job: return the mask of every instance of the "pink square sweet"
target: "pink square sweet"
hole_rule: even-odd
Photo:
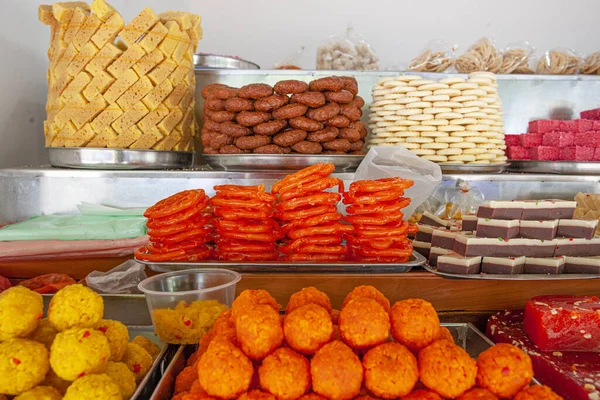
[[[555,161],[559,159],[559,148],[550,146],[539,146],[530,149],[531,151],[531,156],[532,160],[542,160]]]
[[[544,133],[556,131],[560,130],[560,121],[556,120],[538,120],[529,122],[528,129],[528,133]]]
[[[595,151],[596,149],[591,147],[587,147],[571,146],[571,147],[560,148],[560,160],[567,161],[592,161],[594,157]]]
[[[600,120],[600,108],[596,108],[598,109],[587,110],[580,113],[580,115],[582,119],[593,120]]]
[[[582,119],[577,120],[563,121],[560,122],[560,130],[562,131],[575,133],[580,132],[587,132],[592,130],[593,125],[593,121]]]
[[[505,137],[504,136],[506,146],[520,146],[520,134],[506,134]]]
[[[596,148],[594,154],[593,161],[600,161],[600,148]]]
[[[520,135],[521,142],[521,146],[526,147],[534,147],[541,146],[542,144],[542,140],[543,136],[540,134],[533,134],[530,133],[526,134]]]
[[[574,142],[574,134],[570,132],[550,132],[543,135],[542,145],[546,146],[550,146],[563,147],[573,146]]]
[[[593,125],[592,126],[592,130],[595,131],[600,131],[600,120],[596,120],[592,121]]]
[[[531,149],[520,146],[509,146],[507,149],[507,157],[512,160],[531,160]]]
[[[581,133],[575,133],[574,145],[578,146],[587,147],[600,147],[600,133],[596,132],[580,132]]]

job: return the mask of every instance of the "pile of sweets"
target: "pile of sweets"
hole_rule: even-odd
[[[469,75],[468,80],[461,77],[451,77],[438,80],[428,80],[416,75],[405,75],[384,78],[372,87],[373,101],[370,107],[369,124],[371,131],[368,141],[368,146],[402,146],[419,156],[432,162],[458,164],[501,164],[506,162],[502,103],[498,94],[498,85],[496,75],[488,72],[477,72]]]
[[[600,109],[581,112],[581,119],[575,120],[537,120],[529,122],[528,133],[524,134],[506,135],[507,155],[510,160],[579,161],[600,161]]]
[[[430,265],[437,267],[438,271],[455,274],[476,274],[480,273],[493,274],[600,274],[600,238],[594,236],[598,221],[573,219],[576,201],[548,200],[529,200],[527,201],[489,201],[479,208],[477,215],[464,215],[461,229],[452,225],[447,221],[425,214],[420,222],[414,245],[415,250],[429,258]]]
[[[600,302],[596,296],[538,296],[528,301],[524,310],[510,310],[502,311],[490,317],[487,326],[487,336],[496,343],[507,343],[517,346],[531,357],[536,379],[541,383],[550,387],[558,394],[569,400],[592,400],[600,398],[600,354],[598,344],[600,340]]]
[[[64,2],[39,6],[39,20],[51,27],[51,38],[49,51],[47,115],[44,125],[46,145],[52,147],[97,147],[190,151],[194,151],[194,138],[197,133],[195,111],[195,79],[193,58],[198,42],[202,37],[199,15],[170,11],[157,15],[148,7],[127,24],[116,10],[103,0],[94,0],[90,6],[83,2]]]

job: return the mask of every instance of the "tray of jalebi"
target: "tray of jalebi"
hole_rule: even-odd
[[[136,259],[156,270],[174,270],[201,266],[223,267],[245,271],[281,270],[286,271],[314,270],[345,271],[351,270],[405,272],[425,261],[413,249],[407,234],[415,232],[415,226],[405,221],[402,209],[410,204],[411,199],[404,196],[404,190],[412,186],[412,181],[399,178],[390,178],[353,182],[346,192],[342,180],[331,176],[335,169],[333,164],[318,163],[287,176],[273,185],[269,193],[264,185],[252,186],[228,185],[214,186],[215,196],[209,199],[202,189],[184,191],[160,201],[145,212],[150,244],[135,251]],[[341,201],[346,207],[346,216],[337,209]]]

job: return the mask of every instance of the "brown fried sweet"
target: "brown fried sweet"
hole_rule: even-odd
[[[348,118],[352,121],[356,121],[360,119],[362,115],[362,113],[361,109],[354,106],[350,104],[345,104],[340,107],[340,111],[339,112],[340,114],[345,116]]]
[[[420,389],[412,392],[408,395],[401,398],[401,400],[444,400],[436,393],[428,390]]]
[[[220,148],[219,149],[219,153],[222,154],[243,154],[247,153],[247,150],[243,150],[234,145],[227,145]]]
[[[322,122],[328,120],[332,118],[340,113],[340,106],[336,103],[332,103],[330,102],[323,106],[318,108],[309,110],[306,115],[307,117],[312,119],[316,121]]]
[[[405,345],[413,352],[417,352],[437,340],[440,334],[440,323],[439,318],[432,304],[422,299],[407,299],[395,303],[391,309],[390,313],[390,317],[392,325],[392,334],[395,340]]]
[[[284,337],[283,331],[278,313],[270,305],[256,305],[245,310],[239,315],[235,319],[237,338],[240,347],[248,357],[254,360],[258,360],[262,359],[271,353],[283,343]]]
[[[208,98],[207,100],[206,98],[204,105],[206,109],[213,111],[222,111],[226,109],[225,106],[225,100],[223,100],[215,98]],[[229,110],[232,111],[236,111],[234,110]]]
[[[510,398],[525,387],[528,386],[533,378],[533,370],[531,358],[527,354],[517,347],[510,344],[501,343],[489,348],[478,356],[477,361],[478,370],[477,375],[477,385],[487,389],[500,398]]]
[[[312,355],[324,345],[331,340],[333,333],[333,326],[329,312],[318,304],[310,303],[295,309],[285,317],[283,326],[286,343],[293,349],[303,354]]]
[[[326,97],[327,101],[334,102],[340,104],[346,104],[351,103],[354,99],[354,95],[348,91],[344,90],[340,90],[342,91],[333,92],[329,91],[324,93],[325,97]]]
[[[363,140],[359,140],[355,142],[352,142],[350,145],[349,152],[363,151],[362,150],[365,144]]]
[[[284,400],[292,400],[297,399],[303,395],[309,390],[311,381],[310,370],[310,363],[305,357],[289,348],[280,348],[275,351],[264,359],[258,370],[261,387],[279,399]]]
[[[316,393],[308,393],[304,395],[298,400],[326,400],[326,398]]]
[[[235,145],[243,150],[252,150],[259,147],[267,145],[271,142],[271,138],[268,136],[254,135],[256,136],[248,136],[240,137],[235,140]]]
[[[252,84],[246,85],[238,89],[237,95],[242,98],[249,99],[257,99],[270,96],[273,94],[273,89],[270,85],[262,83],[256,83]]]
[[[242,394],[238,398],[238,400],[276,400],[276,397],[269,393],[262,391],[263,390],[254,389]]]
[[[338,128],[332,127],[327,127],[321,130],[309,133],[306,138],[308,141],[320,143],[329,142],[337,138],[339,133]]]
[[[335,155],[344,155],[347,153],[343,151],[327,150],[323,150],[322,154]]]
[[[480,388],[475,388],[466,392],[457,399],[460,400],[499,400],[493,393],[486,389]]]
[[[204,147],[203,149],[203,153],[206,154],[219,154],[219,151],[220,150],[209,147]]]
[[[220,132],[221,126],[221,124],[217,122],[208,119],[206,120],[205,120],[203,125],[203,129],[219,132]]]
[[[307,111],[307,106],[300,104],[288,104],[278,109],[273,112],[273,118],[280,120],[285,120],[294,118],[299,117],[305,115]]]
[[[210,147],[210,143],[220,132],[203,129],[201,135],[201,140],[203,147]]]
[[[213,338],[221,338],[225,339],[229,341],[233,344],[237,346],[237,335],[232,310],[227,310],[221,313],[213,325],[211,331],[213,334]]]
[[[216,89],[225,88],[229,86],[222,84],[218,83],[214,83],[212,84],[207,85],[202,89],[201,94],[201,96],[205,99],[207,99]]]
[[[328,126],[330,126],[340,128],[348,128],[351,122],[348,118],[342,115],[337,115],[332,118],[324,122]]]
[[[321,153],[323,149],[322,148],[321,144],[313,142],[305,141],[301,141],[291,146],[292,150],[298,153],[303,154],[317,154]]]
[[[289,130],[278,134],[273,137],[273,143],[274,143],[280,146],[284,146],[288,147],[293,145],[299,142],[304,140],[307,136],[307,132],[302,130],[294,129],[293,130]]]
[[[308,304],[316,304],[324,308],[329,312],[331,312],[332,308],[331,302],[327,294],[323,292],[312,286],[303,289],[291,295],[288,303],[285,310],[287,315],[293,311],[298,308]]]
[[[272,95],[267,97],[261,98],[254,102],[254,107],[256,111],[271,112],[289,103],[289,97],[282,95]]]
[[[326,99],[323,93],[319,92],[304,92],[306,93],[295,94],[291,96],[291,101],[297,103],[305,105],[309,107],[314,108],[320,107],[326,104]]]
[[[216,122],[220,123],[234,120],[237,114],[229,111],[211,111],[205,110],[205,112],[210,119]]]
[[[278,314],[282,306],[277,303],[277,302],[266,290],[260,289],[252,290],[254,289],[248,289],[241,292],[232,303],[231,311],[234,322],[240,313],[256,305],[269,305]]]
[[[334,140],[327,142],[322,143],[323,148],[328,150],[337,151],[344,153],[347,152],[350,148],[350,143],[348,140],[344,139],[334,139]]]
[[[296,129],[307,131],[315,131],[323,129],[324,125],[321,122],[315,121],[304,116],[300,116],[292,119],[289,122],[290,126]]]
[[[363,349],[375,346],[388,340],[390,332],[390,321],[388,313],[385,310],[377,301],[368,298],[361,297],[350,300],[342,309],[339,318],[339,325],[342,338],[346,344],[355,349]]]
[[[365,374],[364,377],[366,388],[370,390],[375,395],[385,399],[392,399],[409,394],[413,389],[419,378],[419,372],[416,357],[404,346],[398,343],[388,342],[377,346],[368,351],[364,356],[362,362]]]
[[[245,136],[251,135],[252,131],[247,127],[243,126],[232,121],[227,121],[220,124],[220,132],[235,138]]]
[[[191,367],[193,366],[188,366],[182,370],[182,372],[177,375],[175,382],[174,390],[174,394],[190,391],[193,383],[198,380],[198,373],[197,368]]]
[[[209,147],[216,148],[214,149],[219,149],[224,146],[233,144],[233,138],[227,135],[220,133],[216,135],[215,135],[213,139],[210,142]]]
[[[354,129],[350,128],[344,128],[339,130],[338,138],[340,139],[344,139],[348,140],[348,142],[352,143],[356,142],[360,140],[360,132]]]
[[[246,111],[250,111],[254,109],[254,103],[252,100],[236,97],[228,99],[224,103],[224,108],[228,111],[237,112]]]
[[[286,120],[273,120],[275,121],[270,121],[262,123],[253,127],[254,133],[261,135],[273,135],[285,128],[288,124]]]
[[[306,82],[301,81],[297,80],[283,80],[278,82],[274,85],[274,89],[276,93],[284,95],[302,93],[307,91],[309,86]]]
[[[367,136],[368,132],[363,122],[361,121],[353,121],[349,126],[350,128],[355,129],[360,132],[361,138],[362,139],[363,139]]]
[[[338,77],[342,80],[343,84],[343,89],[348,91],[354,95],[358,95],[358,84],[357,80],[353,77],[345,76],[340,76],[342,77]]]
[[[258,154],[286,154],[286,150],[282,147],[278,145],[274,144],[269,144],[262,146],[258,147],[253,150],[253,153]]]
[[[206,99],[209,98],[214,98],[224,100],[226,100],[230,98],[235,97],[237,93],[237,89],[227,86],[227,85],[215,83],[216,84],[210,84],[204,87],[201,93],[202,97]]]
[[[237,114],[236,121],[241,125],[248,127],[254,126],[270,120],[271,118],[271,114],[265,112],[255,111],[243,111]]]
[[[359,358],[351,349],[339,340],[335,340],[327,344],[317,351],[311,361],[311,371],[313,391],[331,400],[348,400],[357,396],[360,392],[363,379],[363,369]]]
[[[439,336],[437,340],[446,340],[452,342],[450,343],[454,343],[454,339],[449,329],[443,326],[441,326]]]
[[[329,76],[331,77],[326,77],[314,80],[310,82],[309,87],[310,91],[321,91],[319,92],[328,91],[338,91],[344,89],[344,81],[340,77],[334,76]]]
[[[365,102],[363,98],[357,95],[350,104],[355,107],[360,109],[365,106]]]

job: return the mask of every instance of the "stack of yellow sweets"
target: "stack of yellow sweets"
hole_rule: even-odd
[[[156,15],[150,8],[146,8],[127,25],[119,13],[103,0],[94,0],[90,6],[83,2],[64,2],[40,6],[38,15],[41,22],[51,27],[51,39],[49,51],[47,118],[44,124],[46,145],[52,147],[97,147],[190,151],[194,150],[194,138],[198,132],[195,115],[195,81],[193,57],[202,34],[199,16],[187,13],[170,11]]]

